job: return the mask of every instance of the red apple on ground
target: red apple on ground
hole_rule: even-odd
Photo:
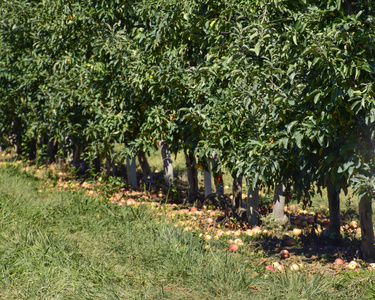
[[[280,253],[280,257],[284,259],[287,258],[289,258],[289,251],[285,249],[283,249]]]
[[[239,250],[239,248],[237,244],[232,244],[229,249],[231,252],[235,252]]]
[[[196,207],[192,207],[190,210],[190,212],[197,212],[197,208]]]
[[[339,258],[335,259],[335,262],[333,262],[337,265],[343,265],[344,263],[343,259]]]
[[[135,202],[135,200],[131,198],[130,197],[127,201],[127,205],[133,205]]]
[[[266,270],[268,270],[274,272],[275,270],[273,266],[269,265],[267,267],[266,265]]]

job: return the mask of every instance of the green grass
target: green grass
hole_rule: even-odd
[[[320,274],[310,275],[303,272],[296,274],[270,274],[266,276],[262,259],[272,259],[269,254],[257,251],[249,246],[244,247],[237,253],[229,253],[227,241],[205,242],[194,232],[184,232],[168,223],[166,218],[153,216],[150,206],[113,206],[76,192],[49,190],[42,189],[40,182],[13,167],[0,167],[0,299],[327,299],[327,295],[332,299],[364,299],[375,295],[375,289],[371,283],[375,276],[364,270],[358,274],[346,272],[336,277]]]

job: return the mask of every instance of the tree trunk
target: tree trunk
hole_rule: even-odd
[[[340,196],[339,198],[340,191],[340,187],[329,182],[327,186],[327,190],[329,206],[330,221],[329,225],[328,234],[330,238],[336,239],[340,237],[340,227],[341,223],[340,212]]]
[[[141,151],[139,151],[138,156],[138,160],[142,170],[143,175],[143,179],[142,179],[144,183],[151,182],[151,169],[148,162],[145,152]]]
[[[36,139],[31,139],[31,140],[27,142],[27,148],[28,158],[30,161],[36,159],[37,155],[37,143]]]
[[[212,164],[214,173],[214,176],[220,176],[222,180],[222,177],[223,178],[221,170],[217,167],[218,163],[218,158],[215,151],[214,153],[213,151],[211,160]],[[223,181],[221,180],[222,181],[218,182],[216,180],[215,184],[216,194],[222,195],[224,194],[224,190]]]
[[[375,258],[374,235],[373,223],[372,218],[372,197],[364,195],[359,202],[359,216],[360,224],[362,239],[362,244],[364,259],[367,260],[373,261]]]
[[[184,151],[187,171],[188,183],[188,194],[186,200],[186,202],[191,204],[195,202],[197,199],[199,194],[198,183],[198,175],[197,170],[195,167],[195,159],[193,154],[191,153],[187,153],[185,149]]]
[[[352,2],[354,1],[350,0],[346,0],[344,3],[345,11],[346,15],[350,15],[353,14],[353,4]]]
[[[64,150],[63,149],[63,144],[62,142],[57,144],[57,160],[59,168],[62,169],[62,167],[64,163],[65,161],[66,163],[66,157],[65,157],[66,155]]]
[[[78,145],[76,145],[75,150],[73,152],[73,166],[76,166],[74,167],[79,168],[81,160],[82,148],[82,146]]]
[[[138,188],[138,184],[136,170],[136,162],[134,156],[130,157],[128,155],[126,159],[127,171],[127,176],[128,184],[129,184],[134,188]]]
[[[171,156],[169,150],[168,144],[161,140],[160,142],[159,140],[159,145],[161,152],[163,163],[165,178],[165,189],[169,189],[172,184],[173,186],[174,174],[173,169]]]
[[[283,192],[285,191],[285,186],[281,184],[276,184],[275,188],[275,192],[273,202],[273,215],[275,219],[275,221],[280,222],[285,222],[288,220],[287,219],[284,213],[285,200],[285,196],[283,196]]]
[[[241,176],[237,177],[239,178],[233,179],[232,194],[232,207],[235,208],[236,213],[239,215],[241,215],[241,211],[242,205],[241,207],[242,199],[242,185],[243,177]]]
[[[98,154],[94,159],[92,163],[92,166],[95,173],[96,174],[100,173],[101,169],[101,161],[100,154]]]
[[[210,160],[208,159],[206,159],[207,167],[208,165],[208,170],[204,170],[204,181],[205,193],[205,197],[206,197],[210,194],[212,194],[212,186],[211,171]]]
[[[55,161],[55,157],[57,153],[58,149],[58,145],[56,140],[52,139],[49,139],[47,143],[47,160],[50,164],[54,162]]]
[[[259,204],[259,189],[258,187],[254,190],[251,188],[248,189],[247,204],[247,218],[250,226],[254,226],[258,224],[258,220],[259,212],[258,214]]]
[[[107,155],[106,158],[106,174],[109,176],[114,176],[116,172],[116,169],[114,160],[112,159],[110,155]]]

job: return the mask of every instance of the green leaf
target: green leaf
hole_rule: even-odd
[[[295,45],[299,45],[297,43],[297,38],[296,34],[294,35],[293,36],[293,41]]]
[[[315,104],[318,103],[319,99],[320,99],[321,93],[320,92],[318,93],[314,96],[314,102]]]
[[[258,42],[255,46],[254,51],[257,56],[259,56],[260,52],[260,48],[261,48],[262,41],[258,41]]]
[[[297,131],[295,132],[294,132],[293,136],[292,136],[295,140],[297,147],[302,148],[302,143],[301,143],[303,136],[301,133],[302,132]]]

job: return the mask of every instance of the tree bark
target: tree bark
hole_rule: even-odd
[[[77,144],[73,153],[73,167],[74,165],[77,169],[80,166],[82,150],[82,146],[78,145]]]
[[[208,159],[206,159],[207,167],[208,165],[208,170],[204,170],[204,181],[205,193],[205,197],[206,197],[210,194],[212,194],[212,188],[211,169],[210,160]]]
[[[36,159],[37,155],[37,140],[33,138],[28,142],[27,143],[27,148],[28,158],[30,161]]]
[[[114,161],[109,154],[108,156],[107,154],[106,159],[106,174],[109,176],[114,176],[116,172],[115,162]]]
[[[136,170],[136,162],[134,156],[130,157],[128,155],[126,159],[127,171],[127,179],[129,184],[134,188],[138,188],[138,184]]]
[[[187,203],[193,204],[197,199],[199,194],[198,183],[198,177],[197,170],[194,165],[195,165],[195,159],[193,154],[191,153],[187,153],[185,149],[184,151],[187,171],[188,183],[188,192],[186,200]]]
[[[275,219],[275,221],[281,222],[285,222],[288,220],[287,219],[284,212],[285,200],[285,196],[283,196],[283,192],[285,191],[285,186],[281,184],[276,184],[275,188],[275,192],[273,202],[273,215]]]
[[[216,173],[216,177],[218,175],[222,177],[220,178],[223,178],[222,174],[221,169],[220,169],[216,170],[218,163],[218,158],[216,152],[214,152],[213,151],[211,160],[214,171],[214,176],[215,174]],[[225,194],[224,193],[224,190],[223,181],[219,182],[215,182],[215,190],[216,194],[221,195]]]
[[[52,139],[49,139],[47,143],[47,159],[50,164],[54,162],[55,162],[55,157],[57,153],[58,149],[58,144],[56,140]]]
[[[340,191],[340,187],[329,182],[327,186],[327,190],[329,206],[330,222],[328,231],[328,235],[332,238],[337,240],[340,236],[340,227],[341,223],[340,210],[340,196],[339,198]]]
[[[100,173],[101,169],[101,161],[100,154],[98,154],[94,159],[92,163],[92,168],[93,166],[94,171],[96,174]]]
[[[241,211],[242,205],[241,207],[242,199],[242,185],[243,177],[241,176],[237,177],[239,178],[233,179],[232,194],[232,207],[235,208],[236,213],[239,215],[241,215]]]
[[[251,188],[248,189],[247,204],[247,218],[250,226],[254,226],[258,224],[258,220],[259,212],[258,214],[259,204],[259,189],[258,187],[254,190]]]
[[[346,15],[350,15],[353,14],[353,3],[352,3],[353,1],[351,0],[347,0],[344,2],[345,10]]]
[[[151,169],[148,162],[145,152],[141,151],[139,151],[138,156],[138,160],[142,170],[143,175],[143,179],[142,179],[144,183],[147,182],[151,182]]]
[[[168,144],[161,140],[160,142],[159,140],[159,145],[161,152],[163,163],[165,178],[165,189],[169,189],[173,184],[174,176],[173,168],[171,156],[169,150]]]
[[[359,216],[360,224],[362,239],[362,244],[364,259],[373,261],[375,258],[374,234],[372,216],[372,197],[364,195],[359,202]]]

